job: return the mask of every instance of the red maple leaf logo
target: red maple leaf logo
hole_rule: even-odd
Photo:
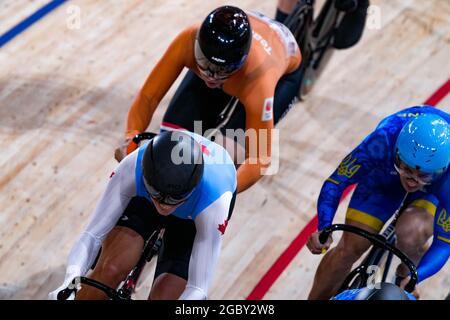
[[[208,157],[210,154],[210,152],[205,145],[201,144],[202,153],[206,154]]]
[[[272,107],[271,101],[267,101],[265,106],[265,110],[267,111],[270,111]]]
[[[218,229],[221,233],[222,235],[224,234],[228,224],[228,220],[225,220],[223,224],[219,224]]]

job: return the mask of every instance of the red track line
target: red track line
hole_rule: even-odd
[[[291,243],[288,247],[275,262],[268,271],[259,282],[246,299],[249,300],[261,300],[265,294],[270,288],[279,276],[306,243],[310,234],[317,230],[318,219],[316,215],[297,236]]]
[[[253,289],[246,299],[249,300],[261,300],[282,273],[299,252],[305,245],[310,235],[317,230],[318,217],[317,218],[317,213],[300,232],[269,269]],[[424,104],[435,106],[437,104],[450,92],[450,77],[446,82],[427,99]],[[340,201],[342,202],[355,187],[355,185],[351,185],[345,190]]]
[[[425,102],[425,104],[436,106],[450,91],[450,77],[440,88],[433,93],[431,97],[428,98]]]

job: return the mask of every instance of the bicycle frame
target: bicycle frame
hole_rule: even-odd
[[[369,275],[367,271],[370,266],[381,266],[380,263],[387,250],[374,246],[369,252],[366,257],[360,265],[349,273],[337,293],[350,289],[360,288],[366,285]],[[379,236],[392,246],[395,246],[396,242],[396,238],[395,229],[397,221],[406,208],[408,201],[406,201],[410,193],[406,193],[399,207],[394,214],[394,217],[392,221],[384,231]],[[393,256],[393,252],[388,251],[388,255],[384,264],[384,268],[381,282],[386,282]]]
[[[340,293],[346,290],[351,289],[361,288],[366,285],[370,275],[368,271],[370,266],[377,266],[383,268],[383,274],[380,282],[385,282],[389,271],[393,256],[393,253],[388,251],[387,253],[388,255],[384,264],[384,266],[379,264],[386,253],[386,250],[375,246],[370,251],[365,258],[361,264],[350,272],[337,292]],[[394,236],[386,239],[387,243],[391,245],[395,245],[395,233]]]
[[[311,66],[316,72],[316,77],[318,77],[331,56],[332,50],[329,49],[334,33],[335,29],[340,23],[345,13],[337,10],[334,6],[335,0],[328,0],[321,11],[313,26],[311,40],[312,56],[310,62]]]
[[[132,269],[120,288],[117,290],[120,297],[127,297],[131,298],[132,293],[134,293],[138,280],[146,263],[151,261],[151,260],[157,253],[162,244],[162,239],[164,232],[164,228],[160,228],[155,230],[151,236],[147,241],[142,254],[136,266]]]
[[[314,10],[315,0],[300,0],[294,10],[285,20],[285,24],[291,31],[296,39],[302,54],[302,63],[304,68],[301,85],[299,92],[299,98],[303,99],[306,94],[310,91],[315,80],[321,73],[331,57],[333,50],[330,49],[335,29],[340,23],[345,14],[344,12],[338,10],[335,6],[335,0],[327,0],[320,11],[318,17],[314,20]]]
[[[227,125],[234,112],[239,101],[236,97],[231,97],[229,101],[225,107],[219,115],[218,114],[217,120],[216,127],[211,130],[209,134],[210,135],[204,136],[208,139],[212,139],[212,137],[216,135],[221,129]]]
[[[314,0],[300,0],[290,15],[286,19],[284,23],[286,26],[292,33],[296,40],[301,52],[303,61],[308,61],[310,52],[309,39],[311,35],[309,31],[313,23],[314,11]]]

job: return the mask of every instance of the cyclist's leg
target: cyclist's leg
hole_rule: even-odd
[[[89,277],[115,289],[137,262],[142,250],[144,242],[141,236],[134,231],[123,227],[115,227],[110,233],[103,243],[103,249],[98,262],[92,273],[89,276]],[[108,297],[101,291],[89,286],[83,286],[76,296],[76,300],[88,300],[107,299]]]
[[[136,264],[140,257],[144,246],[144,238],[147,239],[156,227],[159,220],[156,210],[152,209],[153,205],[144,198],[136,197],[131,200],[117,224],[112,230],[102,244],[102,250],[98,261],[89,277],[115,289],[125,278],[130,271]],[[84,286],[77,294],[76,299],[107,299],[107,297],[103,292],[88,286]]]
[[[299,92],[301,81],[303,69],[303,63],[293,72],[285,75],[281,77],[277,84],[275,91],[273,113],[274,111],[274,124],[276,125],[289,111],[294,105],[298,101],[297,96]]]
[[[357,5],[356,10],[346,13],[339,26],[336,31],[334,39],[334,47],[338,49],[345,49],[350,47],[356,44],[360,39],[364,30],[367,13],[367,10],[369,6],[369,0],[357,0]],[[351,1],[345,0],[343,1],[337,1],[337,4],[342,3],[342,8],[349,4],[350,8],[352,6]]]
[[[167,216],[167,223],[163,239],[163,244],[160,250],[156,267],[154,281],[149,297],[152,300],[173,300],[178,299],[184,290],[188,279],[189,262],[196,231],[194,221],[190,220],[181,219],[174,216]]]
[[[434,195],[421,192],[415,192],[411,198],[411,202],[399,218],[396,226],[397,242],[397,247],[402,251],[417,265],[421,258],[428,248],[428,241],[433,234],[433,223],[434,217],[438,203],[438,199]],[[406,277],[409,271],[405,265],[401,264],[397,269],[397,275],[401,278]]]
[[[174,94],[164,115],[160,130],[185,129],[194,133],[194,121],[201,121],[202,132],[195,132],[202,135],[206,130],[215,127],[218,116],[230,98],[230,97],[220,89],[214,89],[208,88],[204,82],[193,72],[189,70]]]
[[[339,289],[353,265],[370,246],[370,242],[362,237],[349,233],[344,232],[340,241],[335,248],[331,249],[324,257],[319,266],[315,276],[313,285],[308,299],[329,299]],[[359,184],[356,189],[350,202],[346,215],[346,223],[363,229],[370,232],[378,233],[384,224],[400,205],[405,193],[399,188],[387,191],[375,190],[366,187],[365,185]]]
[[[286,19],[288,15],[292,12],[296,5],[299,0],[278,0],[277,9],[275,17],[275,20],[280,22],[283,23]]]
[[[347,12],[353,11],[356,9],[359,0],[335,0],[335,7],[340,10]]]

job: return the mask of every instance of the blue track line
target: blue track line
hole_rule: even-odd
[[[2,47],[18,35],[52,11],[69,0],[53,0],[39,9],[31,15],[10,29],[0,36],[0,48]]]

